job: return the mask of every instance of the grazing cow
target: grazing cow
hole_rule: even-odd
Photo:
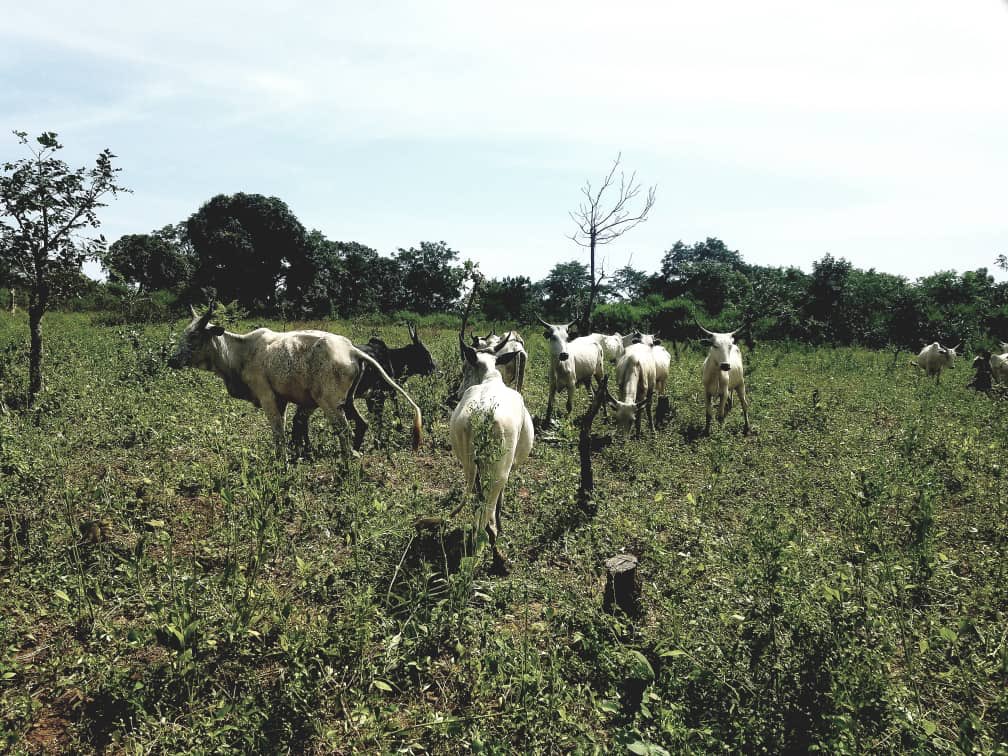
[[[729,392],[734,391],[739,400],[744,415],[744,431],[747,435],[751,429],[748,413],[749,406],[746,394],[741,353],[733,338],[740,328],[723,334],[710,331],[697,322],[697,326],[709,336],[701,341],[710,347],[702,367],[702,379],[706,397],[706,423],[705,432],[710,434],[712,414],[711,405],[714,398],[719,397],[718,420],[722,424],[730,408]]]
[[[492,548],[495,571],[507,571],[507,561],[497,546],[497,538],[500,532],[500,514],[503,506],[504,490],[514,466],[523,463],[529,456],[534,440],[533,424],[521,394],[505,385],[499,368],[517,360],[519,352],[478,351],[466,345],[460,333],[459,341],[463,370],[461,397],[450,418],[450,434],[452,450],[463,466],[466,495],[483,487],[483,502],[477,516],[475,535],[485,528]],[[479,449],[482,434],[480,422],[490,431],[489,449]],[[481,458],[488,450],[491,455],[489,459]],[[462,504],[452,514],[458,514]]]
[[[953,369],[957,346],[950,348],[943,347],[936,341],[926,346],[921,350],[916,359],[911,361],[911,365],[924,371],[928,377],[934,376],[937,385],[940,381],[940,373],[946,368]]]
[[[584,338],[592,339],[601,346],[606,360],[615,363],[622,357],[625,348],[624,339],[619,333],[608,335],[600,333],[593,333]]]
[[[654,422],[652,412],[652,403],[656,380],[656,366],[651,346],[640,343],[635,343],[625,349],[624,353],[616,365],[616,376],[621,399],[617,399],[607,392],[607,399],[614,412],[614,421],[619,429],[625,432],[629,430],[631,423],[635,423],[636,436],[640,437],[641,409],[646,411],[650,430],[654,433]]]
[[[526,365],[528,357],[522,337],[517,331],[512,330],[504,333],[503,338],[492,332],[485,337],[480,337],[470,334],[472,342],[472,348],[479,352],[491,352],[497,356],[512,352],[516,353],[517,357],[501,364],[499,370],[503,378],[504,383],[521,393],[523,389]]]
[[[279,333],[262,327],[246,334],[233,333],[209,322],[215,307],[213,303],[201,317],[193,309],[193,319],[180,337],[175,353],[168,359],[168,365],[176,369],[195,367],[214,372],[223,379],[229,394],[233,397],[246,400],[263,409],[272,427],[277,456],[283,459],[285,452],[284,412],[290,402],[309,412],[320,406],[335,429],[345,460],[352,456],[347,434],[347,414],[356,421],[362,419],[353,404],[354,392],[361,378],[365,365],[370,365],[387,384],[404,395],[414,409],[414,448],[419,446],[422,430],[420,409],[408,394],[386,374],[379,363],[344,337],[317,330],[292,331]]]
[[[555,325],[538,318],[546,328],[544,336],[547,340],[550,352],[549,395],[544,423],[550,424],[555,398],[558,388],[567,391],[566,407],[568,415],[572,412],[573,395],[576,385],[581,384],[591,394],[591,380],[593,375],[599,382],[604,374],[604,360],[601,346],[589,337],[581,337],[570,340],[568,330],[574,321],[564,324]]]

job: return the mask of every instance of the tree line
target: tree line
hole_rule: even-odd
[[[694,315],[733,328],[745,323],[752,338],[913,349],[926,340],[981,342],[1008,337],[1008,284],[996,282],[986,268],[963,272],[943,271],[912,281],[898,275],[856,268],[849,261],[826,254],[814,262],[810,273],[799,268],[752,265],[717,237],[693,243],[677,241],[662,256],[659,271],[649,272],[626,265],[600,278],[590,318],[594,328],[611,331],[643,327],[677,341],[692,336]],[[317,230],[307,231],[281,199],[243,193],[213,197],[186,221],[149,233],[124,236],[110,246],[102,261],[111,283],[140,292],[167,290],[188,301],[211,288],[223,302],[234,300],[248,310],[303,318],[352,317],[374,313],[413,312],[422,315],[454,311],[459,305],[464,284],[474,273],[445,242],[422,242],[386,257],[359,241],[333,241]],[[523,274],[482,280],[479,300],[484,320],[503,323],[533,323],[537,314],[561,320],[581,319],[592,296],[593,277],[587,263],[574,259],[555,264],[546,277],[536,282]]]

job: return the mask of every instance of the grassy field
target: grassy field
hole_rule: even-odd
[[[453,538],[416,534],[417,516],[446,514],[459,501],[461,469],[448,448],[444,398],[459,373],[455,333],[420,329],[442,370],[406,384],[424,411],[427,438],[419,454],[409,450],[408,422],[390,422],[370,436],[362,464],[345,470],[322,414],[312,419],[313,457],[286,468],[273,462],[270,433],[261,411],[227,396],[222,381],[208,373],[165,369],[170,326],[96,326],[87,315],[47,315],[46,390],[31,412],[17,408],[26,383],[27,329],[22,317],[0,318],[0,496],[0,747],[19,752],[631,752],[995,752],[1008,750],[1008,498],[1005,481],[1008,404],[964,389],[970,371],[963,361],[936,386],[887,353],[763,344],[745,355],[756,435],[743,436],[739,409],[705,438],[697,348],[672,363],[670,420],[653,437],[602,444],[595,458],[596,513],[578,507],[577,422],[588,404],[581,391],[573,415],[537,444],[507,489],[502,544],[514,565],[509,577],[491,577],[487,553],[459,560]],[[603,612],[604,560],[624,550],[639,556],[643,613],[633,620]],[[525,330],[530,356],[525,399],[534,416],[546,405],[546,348],[538,328]],[[330,322],[316,325],[363,341],[376,332],[395,345],[406,343],[405,329]],[[612,434],[600,418],[595,434]]]

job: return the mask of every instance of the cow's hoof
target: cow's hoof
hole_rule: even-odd
[[[494,549],[493,556],[493,562],[490,571],[492,575],[503,577],[509,575],[511,570],[511,564],[507,558],[498,549]]]

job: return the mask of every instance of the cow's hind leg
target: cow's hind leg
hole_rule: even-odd
[[[508,560],[498,547],[497,542],[499,534],[498,522],[499,514],[499,506],[502,502],[504,490],[507,482],[507,477],[502,477],[493,481],[486,497],[481,517],[480,526],[486,529],[493,556],[493,573],[506,576],[510,569]]]
[[[334,433],[338,439],[344,461],[348,464],[352,458],[360,458],[360,453],[356,450],[351,448],[349,437],[349,424],[344,409],[342,405],[332,406],[327,406],[323,404],[322,408],[333,427]]]
[[[271,426],[277,459],[282,461],[286,461],[286,450],[284,420],[284,414],[287,402],[270,393],[258,397],[261,406],[264,411]]]

